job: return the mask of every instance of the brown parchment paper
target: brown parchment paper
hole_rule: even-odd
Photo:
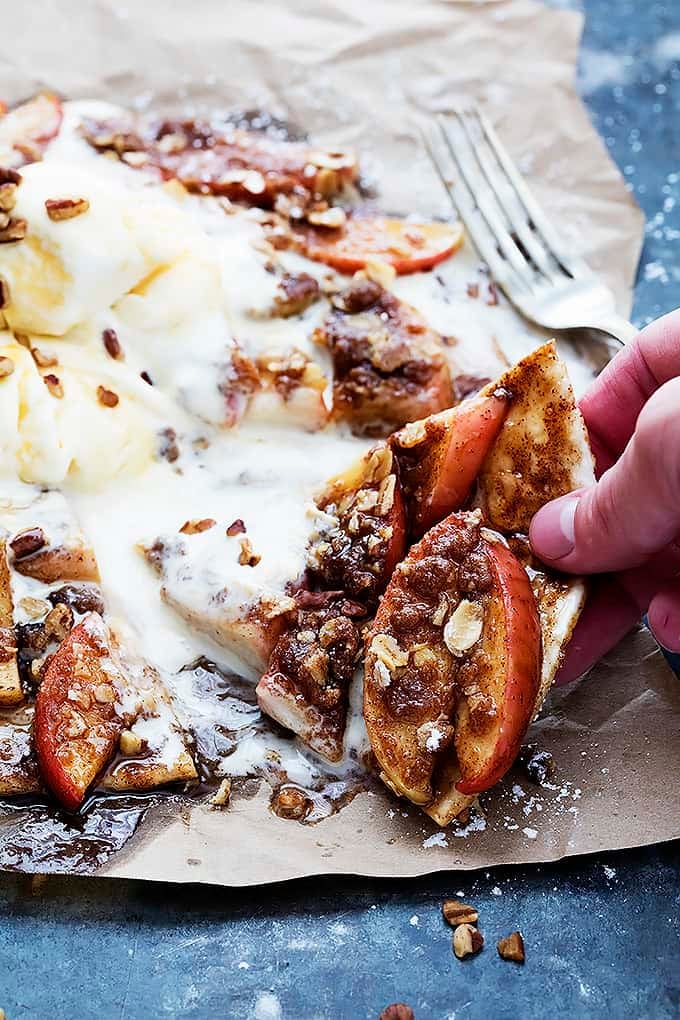
[[[34,0],[3,10],[4,45],[0,54],[0,94],[13,101],[47,85],[70,98],[94,97],[174,108],[262,107],[296,121],[321,142],[360,147],[379,182],[384,208],[427,213],[445,210],[443,195],[416,140],[407,115],[416,111],[443,110],[466,96],[482,102],[541,200],[568,239],[612,287],[622,314],[628,312],[643,222],[574,91],[573,82],[581,25],[579,14],[548,10],[529,0],[288,0],[196,0],[180,3],[152,0],[124,5],[115,0]],[[552,789],[538,788],[515,774],[486,798],[487,822],[464,835],[440,831],[419,812],[381,792],[361,794],[343,811],[314,827],[275,818],[268,810],[268,787],[220,812],[198,805],[180,812],[172,801],[155,808],[127,847],[100,869],[100,874],[162,880],[248,885],[320,873],[408,876],[442,868],[473,868],[502,863],[552,860],[566,855],[645,844],[680,836],[680,686],[645,631],[631,636],[576,689],[555,693],[546,715],[533,727],[540,746],[553,752],[559,769]]]

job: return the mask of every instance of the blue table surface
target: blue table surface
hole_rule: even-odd
[[[246,891],[76,878],[51,878],[39,889],[26,876],[0,875],[0,1001],[8,1020],[172,1017],[270,1020],[376,1020],[383,1006],[398,1000],[412,1005],[418,1020],[464,1020],[525,1017],[680,1017],[680,847],[679,843],[528,868],[504,868],[474,875],[443,874],[418,880],[314,879]],[[680,0],[554,0],[554,5],[584,8],[587,18],[578,80],[593,120],[645,213],[648,223],[635,298],[634,320],[642,324],[679,304],[680,261],[675,256],[680,229]],[[452,956],[450,930],[441,922],[440,901],[457,891],[477,906],[489,943],[481,955],[461,964]],[[528,960],[523,968],[498,959],[494,940],[516,928],[524,930]]]

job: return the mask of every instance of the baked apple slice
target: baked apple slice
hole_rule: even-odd
[[[355,182],[358,176],[358,162],[353,152],[321,150],[308,143],[284,140],[262,132],[244,130],[222,120],[159,120],[125,114],[116,119],[85,121],[82,128],[85,139],[100,152],[112,152],[131,166],[157,172],[166,179],[175,178],[191,191],[224,196],[232,200],[271,209],[279,195],[292,196],[302,208],[314,197],[326,200],[340,194]]]
[[[481,466],[501,427],[507,413],[508,399],[504,391],[498,388],[491,393],[471,398],[454,407],[405,426],[391,437],[390,442],[399,463],[402,483],[408,507],[412,532],[418,537],[450,513],[461,508],[469,496]]]
[[[308,225],[295,230],[295,242],[299,250],[310,259],[325,263],[343,274],[352,274],[374,261],[389,263],[399,275],[429,270],[455,253],[463,243],[463,230],[460,223],[448,224],[435,222],[419,223],[379,216],[352,215],[347,217],[340,227],[328,227]]]
[[[350,422],[353,431],[359,434],[384,435],[404,424],[450,406],[453,396],[449,365],[440,336],[428,326],[418,312],[371,279],[355,279],[333,299],[333,309],[323,324],[314,332],[314,340],[330,350],[334,368],[333,399],[334,417]]]
[[[37,695],[34,728],[35,747],[43,780],[55,797],[67,810],[74,811],[80,807],[88,790],[115,754],[121,731],[131,719],[129,690],[120,666],[112,656],[108,629],[98,613],[87,613],[62,642],[43,670],[43,679]]]
[[[365,614],[363,607],[332,593],[302,593],[298,596],[304,601],[304,595],[309,594],[310,607],[299,609],[292,626],[281,635],[273,651],[267,671],[256,687],[259,706],[264,712],[295,733],[306,745],[334,763],[342,758],[349,686],[357,665],[361,649],[361,639],[355,619]]]
[[[315,529],[310,537],[307,550],[307,567],[316,587],[327,590],[338,590],[370,609],[374,607],[394,569],[403,556],[406,548],[406,517],[396,459],[388,446],[382,443],[375,446],[345,473],[330,481],[316,500],[318,512]]]
[[[479,475],[476,502],[483,510],[485,518],[491,526],[506,534],[518,533],[527,534],[532,517],[547,502],[577,488],[593,484],[595,480],[593,462],[587,431],[573,392],[565,365],[558,356],[554,342],[548,342],[512,367],[482,393],[489,395],[500,389],[508,394],[508,411],[501,428],[483,464]]]
[[[7,168],[16,168],[40,159],[46,146],[58,134],[63,116],[61,100],[53,93],[42,93],[10,110],[0,117],[0,166]]]
[[[536,602],[526,573],[500,536],[483,528],[480,512],[452,514],[429,531],[396,570],[382,600],[368,638],[364,693],[364,714],[370,741],[387,785],[420,806],[432,802],[438,792],[433,782],[435,771],[456,760],[461,774],[455,788],[464,795],[476,794],[496,783],[512,764],[531,719],[540,681],[541,639]]]

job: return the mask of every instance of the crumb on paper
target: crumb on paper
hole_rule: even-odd
[[[437,832],[424,840],[422,846],[426,849],[437,847],[447,848],[449,846],[448,841],[444,832]]]
[[[419,925],[419,919],[418,915],[415,914],[411,916],[409,920],[409,924],[414,927],[418,927]]]
[[[538,831],[536,829],[529,827],[524,827],[522,831],[525,834],[527,838],[532,840],[536,839],[538,835]]]

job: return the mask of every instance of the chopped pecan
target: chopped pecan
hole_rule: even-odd
[[[239,518],[234,520],[226,529],[226,533],[228,537],[233,537],[241,534],[245,534],[247,529],[242,519]]]
[[[470,955],[474,955],[482,949],[484,942],[483,936],[476,927],[468,923],[463,923],[456,928],[453,937],[453,951],[458,959],[462,959]]]
[[[222,780],[218,789],[210,799],[210,804],[216,808],[220,808],[228,806],[230,800],[231,794],[232,783],[231,779],[227,777]]]
[[[31,349],[31,354],[37,366],[43,368],[52,367],[58,365],[58,358],[51,354],[47,354],[39,349],[41,348],[33,346]]]
[[[181,533],[190,535],[202,533],[210,529],[216,525],[216,520],[211,518],[205,518],[203,519],[193,519],[187,520],[179,530]]]
[[[173,428],[167,427],[159,432],[158,455],[169,463],[174,463],[180,458],[180,449],[177,440],[177,433]]]
[[[50,373],[44,376],[43,375],[43,380],[51,395],[56,398],[59,399],[63,398],[64,392],[63,386],[58,376],[54,374]]]
[[[24,239],[27,232],[27,222],[23,219],[11,219],[7,225],[0,229],[0,244],[16,242]]]
[[[250,539],[245,538],[240,541],[241,550],[238,559],[239,565],[254,567],[260,562],[261,556],[255,553]]]
[[[119,401],[118,395],[114,392],[106,388],[102,385],[97,386],[97,397],[100,404],[106,407],[112,408],[118,405]]]
[[[0,209],[4,212],[11,212],[16,203],[17,191],[17,185],[10,181],[5,181],[0,184]]]
[[[475,908],[456,899],[447,899],[442,906],[442,911],[445,921],[454,928],[462,924],[476,924],[478,917],[478,912]]]
[[[409,1006],[402,1003],[395,1003],[384,1008],[380,1015],[379,1020],[415,1020],[415,1015],[413,1009]]]
[[[4,278],[0,277],[0,310],[6,308],[10,303],[10,290],[8,282]]]
[[[502,959],[520,963],[525,963],[525,950],[523,938],[519,931],[515,931],[508,936],[499,940],[497,944],[498,953]]]
[[[285,273],[279,281],[278,292],[274,299],[274,315],[285,318],[301,314],[320,297],[320,288],[316,279],[308,273],[302,272],[300,273]]]
[[[278,789],[273,796],[271,802],[272,810],[280,817],[288,819],[303,820],[309,813],[313,805],[311,801],[304,791],[294,786],[286,785]]]
[[[105,328],[102,333],[102,340],[105,348],[110,357],[117,360],[121,358],[122,354],[122,350],[116,331],[112,328]]]
[[[5,356],[0,356],[0,379],[8,377],[13,374],[15,367],[14,361],[10,358]]]
[[[52,640],[59,642],[63,641],[70,632],[73,626],[74,621],[72,609],[66,603],[57,603],[49,612],[44,622],[45,631],[49,641]]]
[[[47,540],[42,528],[38,527],[26,529],[16,534],[9,544],[17,560],[27,556],[31,555],[46,546]]]
[[[60,199],[47,199],[45,202],[45,207],[49,218],[54,221],[60,221],[70,219],[81,215],[89,210],[89,201],[85,198],[64,198]]]

